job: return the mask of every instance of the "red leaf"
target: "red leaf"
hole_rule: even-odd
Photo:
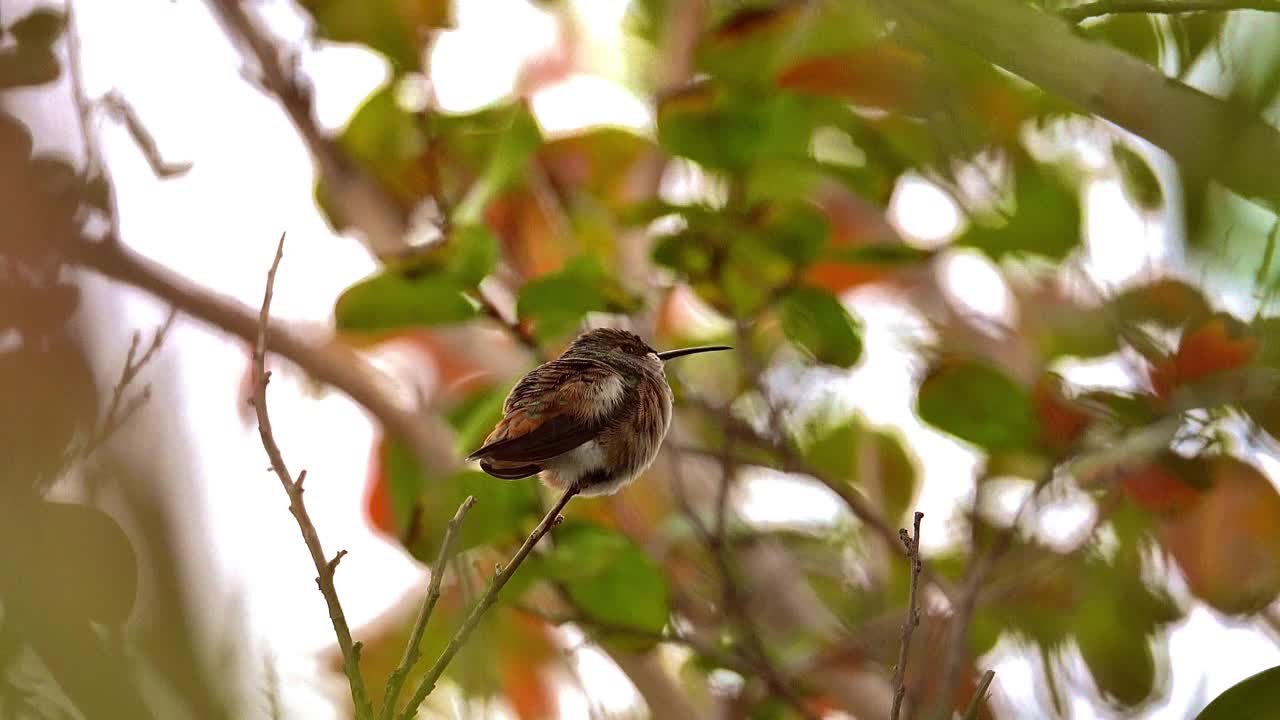
[[[1245,326],[1233,317],[1223,314],[1218,314],[1211,317],[1202,324],[1184,332],[1177,351],[1169,360],[1152,366],[1148,374],[1153,388],[1159,397],[1167,397],[1178,386],[1196,381],[1214,373],[1243,367],[1253,359],[1257,350],[1257,339],[1246,334]]]
[[[1091,417],[1068,399],[1064,393],[1062,378],[1054,373],[1044,373],[1032,389],[1032,401],[1039,421],[1040,441],[1045,447],[1055,452],[1062,452],[1068,449],[1079,437],[1091,422]]]

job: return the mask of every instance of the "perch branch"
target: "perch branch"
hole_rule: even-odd
[[[1029,4],[1012,0],[872,0],[886,16],[905,21],[946,41],[970,50],[978,56],[1137,135],[1168,152],[1188,174],[1212,177],[1234,192],[1274,208],[1280,207],[1280,188],[1271,169],[1280,165],[1280,131],[1255,113],[1242,113],[1238,107],[1169,77],[1156,68],[1122,50],[1081,36],[1074,26]]]
[[[908,534],[907,529],[899,529],[900,539],[905,548],[907,558],[911,564],[907,614],[902,627],[900,650],[894,676],[894,694],[891,715],[892,720],[899,720],[902,704],[906,690],[906,667],[909,655],[911,640],[914,629],[919,625],[920,617],[918,601],[918,581],[922,565],[920,554],[920,529],[923,513],[916,511],[913,517],[913,534]]]
[[[1255,10],[1267,12],[1280,12],[1280,0],[1098,0],[1058,10],[1058,15],[1072,23],[1078,23],[1086,19],[1112,14],[1131,13],[1177,14],[1204,12],[1243,10]]]
[[[463,646],[484,615],[495,603],[500,592],[535,546],[560,520],[560,513],[579,490],[576,486],[570,485],[504,567],[499,568],[486,591],[480,598],[451,638],[439,657],[423,678],[400,716],[402,720],[413,720],[420,705],[434,689],[440,677],[453,658]]]
[[[315,528],[306,510],[303,500],[305,470],[300,473],[296,481],[291,476],[273,434],[266,401],[266,390],[270,377],[265,368],[270,307],[276,274],[283,252],[284,235],[282,233],[267,279],[259,320],[254,355],[255,386],[252,401],[256,413],[262,444],[290,502],[289,508],[297,523],[317,571],[316,582],[325,600],[343,659],[343,668],[348,680],[357,719],[372,718],[373,710],[359,667],[360,643],[354,643],[335,588],[334,577],[337,565],[347,551],[341,550],[331,559],[327,559]]]
[[[391,674],[385,692],[380,716],[381,720],[391,720],[407,675],[420,657],[420,645],[423,634],[441,594],[440,588],[447,565],[451,557],[452,546],[457,532],[466,514],[476,502],[474,496],[468,496],[461,505],[454,516],[449,522],[433,567],[427,594],[417,617],[400,664]]]

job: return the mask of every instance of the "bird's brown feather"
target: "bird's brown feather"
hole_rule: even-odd
[[[497,477],[526,477],[540,471],[540,463],[569,451],[593,438],[603,425],[622,395],[622,381],[617,372],[603,363],[584,358],[560,358],[538,367],[523,378],[510,393],[504,405],[504,417],[486,439],[483,445],[469,456],[468,460],[482,459],[482,469]]]

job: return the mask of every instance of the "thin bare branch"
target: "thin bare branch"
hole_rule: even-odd
[[[1098,0],[1062,9],[1058,12],[1059,16],[1073,23],[1078,23],[1087,19],[1106,15],[1130,13],[1179,14],[1202,12],[1217,12],[1241,10],[1255,10],[1267,12],[1280,12],[1280,0]]]
[[[534,334],[516,319],[509,320],[504,316],[488,293],[481,287],[477,287],[472,295],[479,304],[483,312],[498,323],[518,342],[532,353],[540,361],[546,361],[550,359]]]
[[[920,527],[924,514],[918,511],[914,515],[912,535],[905,529],[900,529],[899,534],[908,559],[911,564],[907,614],[903,622],[899,655],[894,675],[894,695],[891,716],[892,720],[899,720],[902,704],[906,691],[905,677],[912,635],[921,620],[918,601],[918,582],[922,564],[920,553]]]
[[[146,385],[136,394],[126,400],[126,392],[145,366],[150,362],[166,337],[176,318],[176,308],[171,308],[162,325],[156,330],[144,351],[138,357],[138,350],[142,337],[137,331],[133,335],[119,379],[113,388],[112,394],[102,420],[77,452],[80,457],[88,457],[109,440],[150,398],[150,384]]]
[[[809,476],[826,487],[840,498],[851,514],[868,527],[877,538],[894,550],[892,557],[902,557],[895,551],[900,541],[897,534],[860,492],[848,483],[832,478],[804,461],[787,441],[767,436],[739,418],[733,417],[729,410],[696,395],[686,395],[684,402],[714,417],[730,417],[730,430],[744,438],[755,448],[776,454],[782,461],[773,469],[783,472]],[[922,576],[949,600],[955,597],[955,588],[943,578],[933,573],[928,564],[923,562]],[[692,447],[681,447],[681,451],[694,453],[717,459],[720,455],[716,451]],[[746,460],[754,465],[758,462]]]
[[[934,717],[952,717],[948,699],[953,697],[959,682],[968,644],[968,631],[979,597],[995,564],[1011,547],[1019,525],[1024,515],[1032,505],[1040,491],[1053,480],[1055,469],[1050,467],[1038,480],[1019,507],[1009,525],[1001,528],[989,547],[971,562],[963,586],[953,604],[953,610],[947,633],[946,655],[943,664],[941,691],[939,695],[939,705]],[[975,493],[973,513],[977,516],[979,497]],[[973,552],[978,553],[976,537]]]
[[[404,249],[408,226],[408,213],[376,182],[352,163],[333,140],[322,131],[313,114],[311,87],[296,73],[297,61],[292,55],[284,53],[274,40],[249,15],[248,4],[238,0],[210,0],[210,5],[223,23],[232,39],[248,49],[260,73],[260,84],[278,100],[310,151],[326,184],[326,191],[352,225],[360,230],[371,251],[379,257],[394,255]]]
[[[993,670],[988,669],[981,677],[964,715],[962,720],[977,720],[978,716],[986,695],[995,675]]]
[[[194,165],[190,162],[172,162],[165,159],[152,135],[142,122],[135,109],[120,92],[112,91],[101,98],[100,103],[113,117],[122,122],[155,175],[163,179],[179,176],[188,172]]]
[[[408,411],[380,377],[380,373],[356,352],[336,343],[312,341],[284,325],[273,322],[267,334],[267,349],[291,362],[311,376],[338,389],[367,410],[386,430],[410,446],[419,465],[445,474],[459,463],[450,442],[451,432],[439,417]],[[258,333],[258,313],[243,304],[202,287],[127,248],[116,238],[103,242],[82,242],[71,249],[70,260],[106,276],[135,287],[220,330],[254,343]]]
[[[484,615],[496,602],[498,595],[539,541],[561,520],[560,513],[579,490],[571,484],[547,513],[506,565],[499,568],[487,589],[454,634],[439,657],[423,678],[400,716],[401,720],[413,720],[420,705],[434,689],[439,679],[453,658],[464,645]]]
[[[346,553],[343,549],[331,560],[327,559],[315,528],[306,510],[303,500],[304,471],[294,480],[288,469],[273,434],[266,401],[266,391],[270,374],[265,370],[270,307],[276,274],[283,254],[284,233],[282,234],[268,275],[259,317],[257,338],[254,351],[255,386],[252,401],[256,413],[262,444],[270,460],[272,468],[289,498],[289,508],[297,523],[317,571],[316,582],[326,602],[330,617],[343,658],[343,668],[348,680],[357,720],[370,720],[373,716],[373,709],[359,667],[361,643],[354,643],[336,591],[334,576],[337,564]]]
[[[468,496],[458,509],[455,515],[449,522],[433,567],[427,594],[417,617],[400,664],[392,673],[388,681],[380,714],[381,720],[392,720],[401,691],[408,674],[420,656],[420,646],[422,636],[440,596],[440,588],[446,568],[452,556],[452,546],[456,535],[466,514],[476,502],[474,496]]]

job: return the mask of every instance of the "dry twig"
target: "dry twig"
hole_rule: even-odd
[[[407,675],[420,656],[420,645],[422,636],[440,596],[440,588],[447,564],[450,560],[453,541],[465,515],[476,502],[474,496],[467,496],[448,525],[433,567],[427,594],[417,617],[400,664],[392,673],[388,681],[380,714],[381,720],[391,720]]]
[[[303,502],[303,485],[307,471],[300,472],[295,482],[289,471],[274,437],[266,404],[266,390],[270,377],[265,368],[270,305],[273,293],[275,277],[283,252],[284,235],[282,234],[268,276],[259,318],[257,338],[254,351],[255,384],[252,402],[256,412],[262,444],[270,460],[272,468],[289,498],[289,510],[297,522],[318,574],[316,582],[325,600],[343,658],[343,668],[348,680],[357,719],[362,720],[373,718],[373,710],[359,667],[361,643],[354,643],[333,582],[336,568],[346,551],[341,549],[331,560],[325,555],[320,540]]]
[[[488,588],[453,635],[439,657],[423,678],[400,716],[401,720],[413,720],[420,705],[434,689],[440,677],[457,652],[461,649],[484,615],[495,603],[500,592],[535,546],[561,520],[560,513],[579,490],[571,485],[561,496],[505,566],[499,567]]]
[[[899,655],[894,675],[894,694],[891,715],[892,720],[898,720],[906,690],[905,682],[906,666],[908,660],[912,635],[920,620],[920,614],[918,602],[918,581],[922,566],[920,555],[920,529],[923,513],[916,511],[914,515],[912,536],[906,529],[899,529],[900,539],[905,548],[907,557],[911,565],[907,615],[903,623]]]
[[[138,393],[126,400],[125,393],[145,366],[150,362],[168,334],[176,317],[176,309],[171,308],[164,322],[155,332],[145,350],[138,354],[142,334],[134,332],[119,379],[114,387],[102,420],[77,452],[80,457],[88,457],[115,434],[150,398],[151,384],[144,385]]]

